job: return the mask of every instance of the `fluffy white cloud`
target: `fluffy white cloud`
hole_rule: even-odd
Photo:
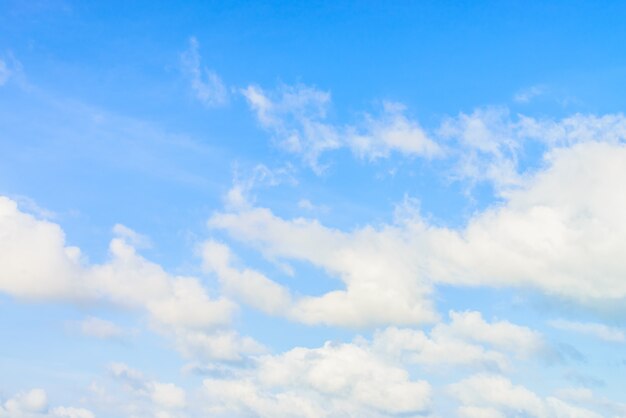
[[[524,416],[540,418],[599,418],[600,415],[590,410],[574,406],[554,397],[542,398],[533,392],[522,386],[514,384],[503,376],[479,374],[470,377],[449,386],[449,390],[461,403],[459,415],[467,417],[485,417]]]
[[[463,228],[455,229],[431,226],[416,213],[398,223],[375,228],[368,226],[348,232],[323,226],[314,219],[281,219],[265,208],[247,208],[213,215],[208,222],[210,227],[227,231],[232,237],[256,248],[271,260],[290,259],[308,262],[327,274],[340,278],[346,287],[318,297],[299,298],[291,316],[304,322],[357,326],[369,324],[407,324],[432,321],[436,316],[428,297],[434,284],[441,283],[463,286],[521,286],[533,288],[551,296],[564,297],[587,305],[621,312],[626,294],[626,267],[622,255],[626,242],[626,193],[622,192],[626,177],[626,146],[619,143],[589,141],[553,150],[547,160],[547,169],[525,177],[519,187],[503,194],[504,202],[477,214]],[[266,279],[257,281],[269,284]]]
[[[541,334],[526,327],[516,325],[504,320],[489,323],[483,319],[481,313],[475,311],[457,312],[451,311],[449,315],[451,320],[449,324],[440,323],[435,326],[431,333],[437,337],[451,337],[488,345],[496,349],[522,357],[526,357],[541,352],[545,347],[545,343]]]
[[[391,365],[374,355],[368,347],[355,344],[335,344],[327,343],[323,347],[314,349],[296,348],[280,355],[258,357],[256,368],[230,380],[208,379],[204,381],[205,390],[214,404],[213,412],[222,416],[246,416],[251,413],[256,416],[267,417],[299,416],[306,417],[329,416],[355,416],[372,417],[423,412],[430,406],[431,388],[427,382],[411,380],[404,369]]]
[[[183,408],[186,404],[186,396],[184,390],[177,386],[171,383],[167,383],[153,382],[151,385],[151,399],[157,404],[169,408]]]
[[[145,312],[156,330],[175,337],[177,347],[183,348],[179,335],[204,333],[206,341],[223,340],[223,333],[217,330],[229,324],[237,306],[226,298],[211,298],[199,280],[193,277],[171,276],[162,267],[143,258],[122,238],[112,239],[110,246],[110,260],[102,264],[90,264],[85,261],[76,247],[66,247],[64,234],[58,225],[21,212],[14,201],[0,196],[0,286],[0,291],[21,299],[50,300],[69,300],[79,302],[99,300]],[[119,331],[111,324],[92,319],[81,325],[85,333],[100,337],[111,336]],[[252,344],[245,339],[232,337],[230,347],[236,349],[234,342],[243,341],[247,347]],[[239,352],[249,350],[244,347],[229,354],[237,357]],[[195,338],[194,348],[196,352],[199,339]]]
[[[490,323],[484,320],[479,312],[453,312],[449,313],[450,323],[439,323],[433,327],[428,336],[423,331],[391,327],[376,333],[372,343],[373,348],[377,352],[405,362],[419,364],[427,367],[431,370],[439,370],[446,366],[463,366],[476,369],[508,370],[512,368],[509,356],[514,356],[523,359],[541,354],[546,348],[546,344],[540,334],[525,327],[513,324],[507,321],[498,321]]]
[[[80,250],[75,247],[66,247],[64,234],[58,225],[42,220],[38,220],[31,216],[20,212],[16,203],[8,198],[0,196],[0,290],[20,298],[33,299],[65,298],[74,299],[85,297],[89,292],[88,286],[80,280],[81,271],[80,264]]]
[[[197,99],[207,106],[214,107],[226,104],[228,100],[228,90],[218,75],[214,71],[201,67],[201,60],[199,52],[199,44],[196,38],[192,37],[189,41],[189,48],[181,56],[182,70],[189,78],[191,83],[191,87]]]
[[[626,243],[626,219],[623,215],[626,205],[626,193],[621,193],[626,175],[626,146],[594,142],[588,142],[552,152],[547,169],[527,179],[520,189],[507,193],[506,202],[474,217],[464,230],[437,229],[428,232],[432,255],[428,269],[437,280],[449,283],[498,286],[509,285],[531,286],[548,294],[567,297],[586,303],[616,303],[626,297],[626,282],[622,279],[626,273],[626,264],[620,254]]]
[[[432,321],[437,317],[432,304],[427,297],[431,287],[426,283],[412,254],[412,247],[406,245],[406,240],[412,240],[410,234],[400,228],[390,226],[383,231],[366,228],[350,234],[325,227],[313,220],[299,219],[287,221],[277,217],[265,209],[253,208],[234,213],[216,214],[209,222],[210,227],[225,229],[234,236],[255,246],[271,258],[282,257],[306,261],[341,279],[345,286],[345,290],[335,290],[318,297],[306,296],[298,298],[291,308],[288,316],[299,321],[311,324],[317,323],[357,327],[380,324],[414,324]],[[239,272],[223,263],[229,259],[223,255],[219,261],[208,251],[204,252],[205,265],[211,266],[228,286],[244,287],[244,278],[260,292],[271,293],[276,297],[269,311],[280,309],[289,304],[288,292],[262,275],[245,270]],[[256,306],[261,302],[250,301],[250,295],[245,299]]]
[[[187,357],[194,358],[207,361],[214,360],[239,361],[250,355],[262,353],[267,350],[264,346],[252,338],[240,335],[234,331],[230,330],[219,330],[211,333],[189,330],[176,330],[173,335],[178,350]]]
[[[128,366],[123,363],[112,363],[109,367],[110,374],[124,384],[127,390],[138,396],[144,397],[149,399],[155,404],[160,407],[171,408],[183,408],[186,404],[186,395],[183,389],[171,383],[165,383],[146,378],[141,372]]]
[[[31,390],[17,394],[0,405],[0,417],[13,418],[95,418],[94,414],[87,409],[61,406],[52,408],[48,408],[48,397],[46,393],[43,389],[31,389]]]
[[[239,300],[264,312],[271,314],[283,313],[291,308],[292,300],[288,290],[256,271],[248,269],[239,270],[233,267],[233,257],[230,250],[226,245],[213,241],[207,241],[202,246],[203,265],[206,270],[215,272],[219,279],[225,292],[235,297]]]

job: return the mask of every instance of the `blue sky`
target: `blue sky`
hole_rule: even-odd
[[[626,241],[626,100],[620,87],[626,77],[624,5],[619,2],[354,2],[199,2],[195,3],[6,1],[0,5],[0,417],[408,417],[626,417],[626,265],[622,259]]]

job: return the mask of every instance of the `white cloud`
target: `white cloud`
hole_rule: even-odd
[[[202,251],[204,270],[215,272],[223,287],[224,292],[233,296],[239,300],[264,312],[271,314],[283,313],[289,309],[292,303],[291,296],[288,290],[267,278],[260,273],[249,269],[239,270],[233,267],[233,257],[229,248],[223,244],[213,241],[208,241],[203,244]]]
[[[479,312],[458,312],[450,311],[450,323],[441,322],[434,326],[428,336],[422,331],[392,327],[376,333],[372,343],[374,350],[405,362],[425,365],[431,370],[445,370],[445,366],[449,366],[493,370],[508,370],[512,368],[509,356],[513,355],[518,359],[528,359],[542,353],[546,346],[542,336],[528,328],[505,321],[486,322]]]
[[[77,299],[86,296],[89,292],[85,283],[80,280],[81,270],[80,263],[81,253],[77,247],[66,247],[64,233],[58,225],[35,218],[19,211],[16,203],[8,198],[0,196],[0,291],[25,299],[37,299],[60,298]]]
[[[354,129],[348,140],[350,146],[356,155],[374,160],[378,158],[387,157],[394,151],[407,155],[417,155],[425,157],[440,156],[443,152],[439,145],[431,139],[416,121],[408,119],[405,115],[405,106],[398,103],[384,102],[382,115],[378,118],[368,114],[363,129]]]
[[[389,157],[393,151],[406,155],[429,157],[440,155],[443,151],[434,141],[429,138],[417,122],[409,119],[404,115],[405,107],[399,103],[384,102],[382,114],[377,117],[367,113],[361,123],[346,126],[333,124],[328,121],[328,112],[331,102],[331,93],[302,85],[292,86],[282,86],[275,91],[269,93],[257,86],[250,85],[242,91],[261,126],[273,134],[276,141],[287,151],[302,155],[306,163],[319,173],[325,168],[319,164],[319,157],[325,152],[344,147],[351,149],[354,154],[361,158],[375,159]]]
[[[116,224],[113,228],[113,232],[117,237],[121,238],[136,248],[149,248],[153,245],[150,240],[147,236],[140,234],[133,230],[121,224]]]
[[[109,321],[94,317],[86,317],[88,318],[71,325],[76,325],[78,329],[83,335],[101,339],[120,339],[126,337],[127,333],[124,329]]]
[[[473,342],[485,344],[497,349],[523,357],[527,357],[540,352],[545,348],[545,343],[541,334],[526,327],[513,324],[507,321],[497,321],[489,323],[484,320],[479,312],[473,311],[457,312],[451,311],[449,315],[451,320],[449,324],[438,323],[431,333],[436,336],[450,336]]]
[[[250,414],[262,417],[285,417],[352,416],[375,417],[422,412],[430,407],[431,387],[426,381],[412,381],[405,370],[388,364],[374,355],[368,348],[353,344],[328,344],[316,349],[295,348],[281,355],[259,357],[255,370],[245,372],[235,379],[206,379],[203,386],[214,405],[213,410],[216,416],[246,416]]]
[[[626,284],[622,279],[626,273],[626,265],[621,254],[626,242],[626,219],[623,215],[626,205],[626,194],[621,192],[626,176],[626,149],[624,145],[590,142],[563,149],[554,150],[549,157],[549,168],[527,179],[519,189],[506,194],[506,202],[475,216],[463,230],[439,229],[427,231],[432,255],[428,269],[436,280],[449,283],[490,286],[530,286],[547,294],[569,298],[590,305],[608,304],[609,308],[617,309],[620,300],[626,297]]]
[[[155,329],[167,335],[177,336],[189,332],[205,334],[207,341],[213,338],[221,338],[219,333],[212,337],[218,330],[228,325],[237,306],[225,297],[212,298],[196,277],[171,276],[158,265],[143,258],[124,239],[114,238],[110,245],[110,260],[102,264],[87,264],[77,247],[65,247],[64,234],[58,225],[20,212],[14,201],[0,196],[0,291],[21,299],[50,300],[69,300],[77,302],[94,301],[98,300],[133,309],[147,313]],[[81,325],[85,333],[101,337],[117,334],[119,330],[109,324],[93,319]],[[241,350],[237,350],[230,355],[237,356]],[[236,349],[235,345],[231,343],[230,348]]]
[[[183,408],[186,404],[186,396],[184,390],[177,386],[171,383],[167,383],[153,382],[151,385],[151,399],[158,405],[168,408]]]
[[[520,103],[528,103],[537,97],[544,95],[547,91],[547,87],[543,85],[535,85],[528,88],[521,90],[514,95],[514,101]]]
[[[436,131],[436,137],[451,144],[448,149],[453,166],[453,174],[456,178],[492,182],[500,192],[524,183],[524,171],[518,162],[527,155],[529,144],[533,144],[539,148],[549,152],[555,148],[569,147],[578,143],[599,142],[617,144],[626,139],[626,117],[620,113],[600,116],[577,114],[560,119],[534,118],[520,114],[512,115],[507,107],[488,107],[475,109],[471,114],[461,113],[455,117],[447,117]]]
[[[224,229],[234,236],[256,247],[271,259],[282,258],[306,261],[333,276],[339,277],[345,286],[345,290],[335,290],[318,297],[306,296],[299,298],[292,308],[289,317],[308,324],[325,324],[357,327],[390,324],[415,324],[433,321],[437,316],[431,303],[427,297],[431,289],[428,281],[424,279],[412,253],[412,248],[406,245],[406,241],[411,239],[411,233],[390,225],[380,232],[369,227],[350,233],[324,227],[315,221],[302,218],[286,221],[273,215],[269,210],[255,208],[233,213],[214,215],[209,221],[210,227]],[[287,295],[286,291],[279,288],[268,279],[258,274],[247,273],[250,281],[252,276],[258,286],[263,285],[266,290]],[[234,273],[233,269],[222,269],[221,276],[225,281],[225,273]],[[284,295],[280,300],[288,303],[288,298]],[[209,254],[204,255],[205,260],[210,259]],[[239,275],[247,274],[240,271]]]
[[[549,325],[555,328],[563,330],[571,331],[598,338],[605,341],[614,342],[622,342],[626,341],[626,334],[621,329],[610,327],[606,325],[598,323],[581,322],[577,322],[560,319],[549,321]]]
[[[150,411],[149,415],[154,416],[157,412],[164,413],[169,410],[178,410],[187,407],[187,396],[185,390],[175,384],[162,382],[145,377],[143,373],[123,363],[113,363],[109,365],[109,372],[111,376],[121,383],[126,393],[131,395],[132,403],[139,401],[143,403],[143,407]]]
[[[87,409],[61,406],[52,408],[48,408],[48,396],[44,389],[32,389],[25,392],[20,392],[0,405],[0,417],[7,418],[95,418],[94,414]]]
[[[189,77],[191,83],[191,87],[197,99],[207,106],[213,107],[225,105],[228,101],[228,90],[218,75],[214,71],[201,67],[201,60],[199,52],[199,43],[195,37],[191,37],[189,41],[189,48],[181,56],[182,71]]]
[[[626,177],[626,146],[618,143],[588,141],[564,148],[556,148],[547,156],[547,168],[535,174],[522,177],[518,188],[503,193],[504,201],[474,215],[462,229],[431,226],[415,212],[391,224],[375,227],[367,226],[348,232],[324,226],[314,219],[298,218],[288,220],[280,218],[267,209],[250,207],[213,215],[208,222],[210,228],[224,230],[232,237],[258,250],[270,260],[290,260],[305,261],[320,269],[320,273],[340,278],[344,287],[319,296],[306,296],[298,299],[291,312],[291,318],[310,324],[320,323],[348,326],[361,326],[381,324],[414,324],[433,321],[436,317],[429,295],[438,282],[457,286],[528,287],[550,296],[566,298],[591,307],[623,315],[623,301],[626,296],[626,267],[622,255],[626,242],[626,193],[621,193]],[[257,275],[255,281],[269,286],[269,279]]]
[[[520,385],[515,385],[505,377],[495,375],[477,374],[449,386],[449,391],[461,402],[460,413],[467,417],[478,416],[493,417],[506,416],[524,416],[540,418],[600,418],[600,415],[590,410],[576,407],[554,397],[542,398],[533,392]]]
[[[249,337],[241,336],[234,331],[228,330],[221,330],[209,333],[190,330],[177,330],[174,334],[175,343],[178,349],[184,356],[198,359],[206,361],[214,360],[239,361],[250,355],[259,354],[268,350],[265,347],[254,339]]]
[[[83,408],[65,407],[57,407],[52,409],[51,414],[53,417],[66,418],[95,418],[95,415],[90,411]]]
[[[470,343],[461,339],[445,337],[431,333],[430,337],[421,331],[409,329],[399,329],[392,326],[383,331],[377,332],[372,343],[374,350],[404,363],[421,365],[430,372],[448,372],[453,369],[465,368],[483,370],[510,370],[510,365],[507,355],[493,350],[489,350],[479,345]]]

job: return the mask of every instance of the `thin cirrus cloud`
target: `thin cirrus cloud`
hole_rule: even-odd
[[[549,325],[557,329],[578,333],[594,337],[607,342],[626,342],[626,334],[623,330],[605,325],[600,323],[580,322],[557,319],[548,322]]]
[[[89,410],[84,408],[60,406],[50,408],[48,404],[48,396],[45,390],[37,388],[18,393],[13,396],[0,405],[0,417],[5,418],[30,418],[34,417],[47,418],[95,418],[95,415]]]
[[[229,97],[228,89],[216,72],[202,66],[201,59],[199,52],[199,43],[195,37],[189,38],[189,46],[187,50],[181,54],[181,71],[188,77],[193,93],[197,100],[209,107],[217,107],[222,106],[228,103]]]

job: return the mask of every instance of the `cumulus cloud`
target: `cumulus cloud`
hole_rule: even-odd
[[[353,344],[326,344],[322,347],[313,349],[296,348],[279,355],[267,355],[259,358],[255,369],[230,380],[218,379],[204,379],[204,389],[214,404],[211,411],[217,416],[246,416],[250,414],[262,417],[282,417],[355,416],[374,417],[425,412],[430,406],[431,386],[423,380],[412,380],[404,369],[388,364],[374,355],[368,348]]]
[[[48,301],[72,301],[79,304],[88,301],[103,301],[114,305],[133,309],[146,313],[155,329],[174,338],[183,350],[180,335],[188,333],[204,333],[208,342],[213,334],[228,325],[237,306],[225,297],[211,298],[199,279],[192,277],[172,276],[160,266],[145,259],[123,238],[114,238],[109,246],[110,259],[102,264],[88,264],[77,247],[66,247],[64,233],[58,225],[21,212],[14,201],[0,196],[0,291],[20,299]],[[114,325],[92,318],[79,326],[85,333],[100,337],[111,336],[120,332]],[[125,229],[123,235],[137,236],[133,231]],[[214,338],[219,340],[223,337],[218,333]],[[228,347],[237,349],[234,343]],[[242,339],[231,338],[232,342]]]
[[[189,47],[181,56],[181,63],[184,74],[189,78],[192,89],[197,99],[205,105],[211,107],[215,107],[225,105],[228,101],[228,91],[221,79],[215,72],[209,69],[202,67],[199,49],[199,43],[195,37],[191,37],[189,41]]]
[[[57,407],[49,408],[48,403],[48,397],[46,391],[38,388],[16,394],[0,405],[0,417],[13,418],[95,418],[95,415],[87,409],[61,406]]]
[[[237,213],[217,214],[210,219],[209,226],[226,230],[234,236],[258,248],[271,258],[282,258],[306,261],[339,278],[345,286],[345,290],[335,290],[320,296],[307,296],[299,298],[289,311],[292,318],[308,324],[325,324],[357,327],[391,323],[400,324],[414,324],[434,321],[437,317],[432,304],[427,297],[431,289],[429,284],[423,278],[411,252],[410,246],[403,245],[405,239],[410,239],[410,234],[399,228],[389,226],[383,233],[370,228],[349,233],[325,227],[313,220],[297,219],[290,221],[281,219],[266,209],[252,208]],[[278,296],[273,303],[279,304],[271,309],[289,305],[288,292],[263,275],[229,268],[222,262],[229,260],[225,255],[219,259],[205,251],[205,264],[213,269],[230,288],[241,287],[244,279],[267,292],[272,292]]]
[[[626,296],[626,284],[622,279],[626,270],[620,254],[626,240],[626,218],[622,215],[626,204],[626,194],[620,192],[626,175],[626,149],[624,145],[590,142],[553,151],[549,158],[549,168],[529,178],[519,190],[508,193],[506,202],[474,217],[461,232],[443,228],[430,233],[430,245],[434,254],[428,271],[440,281],[449,283],[496,286],[515,285],[530,286],[551,295],[566,297],[588,304],[607,302],[615,305]]]
[[[141,372],[123,363],[111,363],[108,368],[110,376],[121,384],[126,393],[131,396],[132,404],[126,406],[131,407],[138,408],[141,403],[141,408],[146,409],[145,415],[153,416],[159,413],[165,413],[168,411],[185,409],[187,406],[187,395],[184,389],[172,383],[167,383],[148,378]]]
[[[460,401],[459,415],[463,417],[489,417],[524,416],[540,418],[600,418],[600,415],[590,410],[574,406],[554,397],[543,398],[523,386],[514,384],[506,378],[497,375],[477,374],[449,386],[449,391]]]
[[[545,170],[524,177],[518,188],[503,194],[503,202],[474,215],[464,227],[456,229],[432,226],[416,213],[395,223],[376,227],[366,226],[348,232],[324,226],[314,219],[296,218],[291,220],[280,218],[267,209],[253,207],[213,214],[208,223],[211,229],[225,230],[232,237],[257,249],[269,259],[305,261],[321,269],[319,273],[338,277],[345,287],[320,296],[301,298],[291,314],[304,322],[357,326],[368,324],[406,324],[432,321],[437,317],[428,296],[435,285],[442,283],[458,286],[521,287],[531,288],[553,297],[566,298],[587,306],[619,313],[626,294],[626,267],[622,255],[626,242],[626,193],[622,193],[626,172],[626,146],[621,143],[589,141],[554,149],[547,157]]]

